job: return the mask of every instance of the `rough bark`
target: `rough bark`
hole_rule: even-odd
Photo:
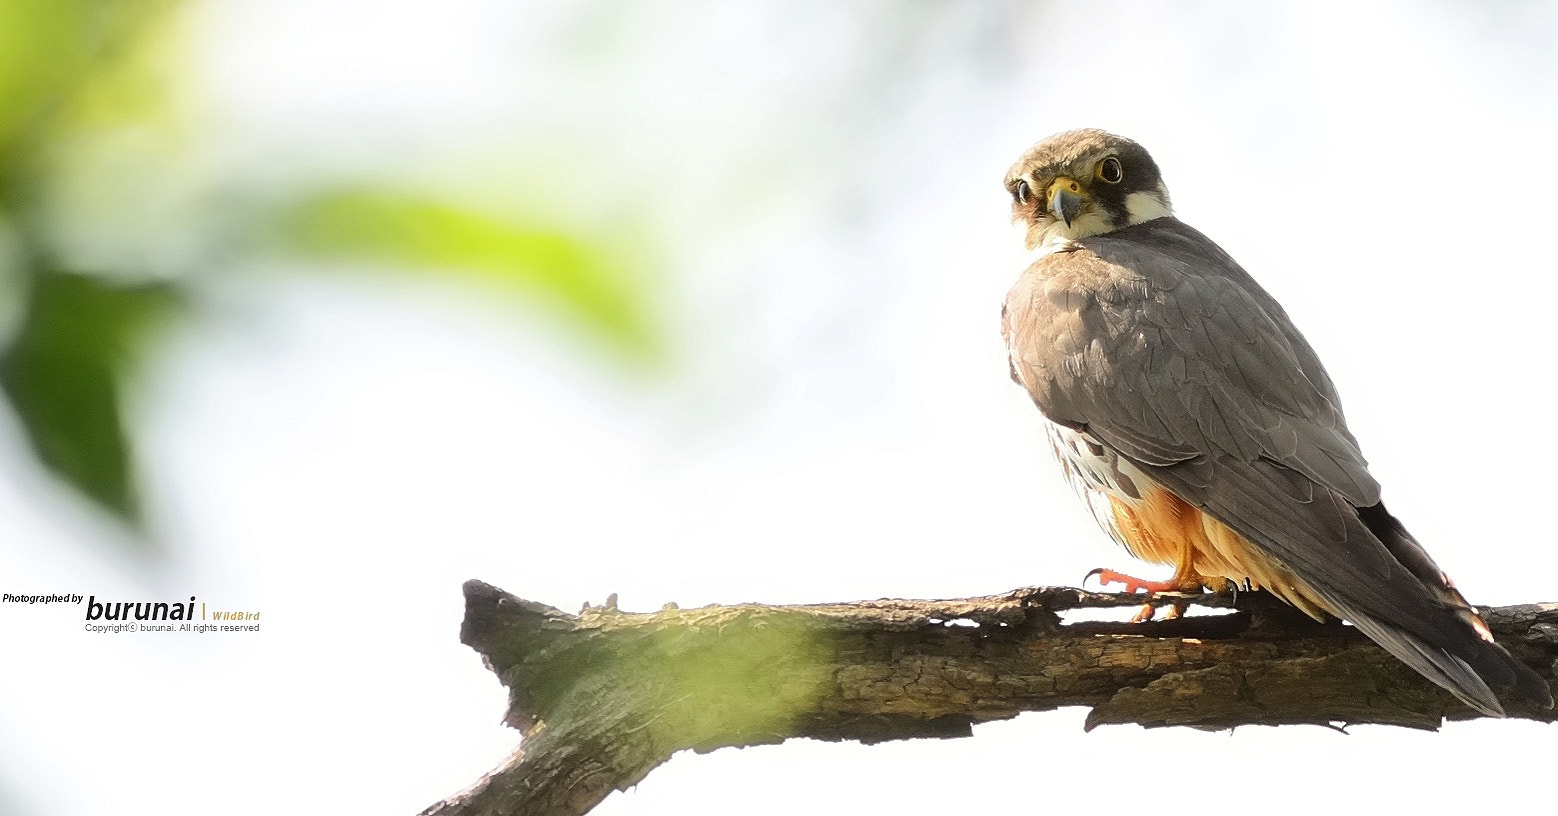
[[[625,614],[613,602],[572,615],[473,580],[466,583],[462,642],[476,649],[510,692],[506,723],[522,732],[523,744],[507,761],[467,790],[426,810],[424,814],[570,816],[586,813],[610,793],[634,785],[677,751],[777,743],[793,737],[866,741],[970,736],[973,724],[1066,706],[1090,706],[1086,728],[1114,723],[1222,729],[1248,724],[1385,724],[1424,729],[1478,716],[1345,625],[1315,623],[1259,593],[1196,596],[1194,604],[1223,613],[1141,624],[1064,621],[1063,612],[1141,604],[1142,597],[1094,593],[1068,588],[1027,588],[996,596],[946,601],[884,600],[801,606],[736,605]],[[1482,609],[1499,641],[1554,683],[1558,678],[1558,602]],[[1556,712],[1506,697],[1508,716],[1552,722]]]

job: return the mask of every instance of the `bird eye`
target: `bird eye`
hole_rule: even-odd
[[[1112,184],[1119,183],[1123,178],[1123,169],[1118,157],[1111,156],[1104,159],[1097,168],[1097,176],[1104,182]]]
[[[1028,204],[1032,197],[1032,192],[1027,180],[1019,180],[1015,186],[1013,194],[1016,201],[1019,205],[1024,205]]]

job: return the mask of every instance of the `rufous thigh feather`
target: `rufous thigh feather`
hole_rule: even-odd
[[[1224,579],[1255,589],[1266,589],[1317,620],[1334,613],[1288,569],[1270,558],[1229,527],[1160,486],[1151,485],[1139,505],[1134,507],[1118,499],[1110,499],[1114,520],[1128,550],[1138,559],[1172,566],[1175,570],[1174,580],[1188,589],[1206,587],[1221,589]]]

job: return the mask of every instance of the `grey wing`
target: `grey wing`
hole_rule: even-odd
[[[1160,469],[1183,499],[1215,512],[1226,524],[1278,497],[1290,514],[1281,524],[1301,523],[1315,538],[1333,542],[1370,576],[1381,577],[1391,560],[1383,548],[1346,547],[1346,522],[1315,505],[1316,496],[1336,495],[1347,507],[1369,506],[1379,502],[1379,489],[1343,419],[1328,377],[1284,313],[1272,314],[1256,295],[1265,295],[1231,260],[1225,268],[1211,263],[1224,256],[1210,242],[1198,253],[1199,267],[1159,248],[1165,240],[1153,234],[1153,241],[1093,240],[1079,250],[1046,256],[1031,268],[1008,298],[1006,332],[1013,370],[1049,418],[1061,424],[1082,427],[1141,466]],[[1279,479],[1256,494],[1238,490],[1240,479]],[[1312,568],[1323,573],[1334,559],[1317,558]]]
[[[1481,677],[1535,694],[1531,672],[1478,634],[1473,614],[1404,528],[1397,535],[1382,521],[1372,527],[1359,512],[1383,512],[1378,487],[1344,421],[1333,387],[1315,355],[1276,303],[1211,241],[1170,218],[1083,243],[1085,248],[1040,259],[1008,297],[1007,335],[1013,370],[1051,420],[1091,432],[1145,469],[1163,485],[1236,531],[1307,583],[1329,606],[1417,670],[1488,714],[1502,711]]]
[[[1339,492],[1359,507],[1378,503],[1380,490],[1344,421],[1334,389],[1311,348],[1266,293],[1211,242],[1173,219],[1161,219],[1179,228],[1167,236],[1147,232],[1151,242],[1138,240],[1147,224],[1084,242],[1083,249],[1049,255],[1028,271],[1008,298],[1008,340],[1013,371],[1052,421],[1075,426],[1084,424],[1137,462],[1164,465],[1212,454],[1271,459]],[[1171,238],[1200,240],[1199,251],[1174,253],[1160,250]]]

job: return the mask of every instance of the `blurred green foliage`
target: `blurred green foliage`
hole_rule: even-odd
[[[558,229],[520,223],[454,203],[426,199],[415,194],[371,189],[330,191],[304,201],[280,218],[280,242],[313,257],[374,262],[429,271],[458,270],[469,281],[544,299],[621,350],[643,360],[653,356],[656,346],[642,286],[644,279],[604,250],[604,242],[588,240]]]
[[[162,284],[119,286],[90,277],[48,270],[34,274],[28,309],[9,348],[0,355],[0,386],[27,428],[35,448],[45,465],[107,508],[130,520],[139,520],[140,507],[135,489],[132,461],[121,410],[121,377],[134,371],[152,331],[173,315],[181,297],[174,287]]]
[[[134,376],[154,328],[171,316],[180,297],[170,284],[137,284],[73,273],[50,241],[50,219],[46,206],[57,142],[84,124],[79,116],[85,101],[102,95],[93,87],[99,80],[123,74],[114,70],[131,42],[173,4],[165,2],[128,3],[87,0],[5,0],[0,3],[0,222],[8,236],[3,296],[8,326],[0,356],[0,385],[40,460],[52,471],[104,507],[132,523],[140,520],[133,454],[124,423],[122,394],[125,382]]]
[[[126,48],[151,24],[166,17],[175,4],[172,0],[146,0],[142,2],[99,0],[5,0],[0,3],[0,180],[8,207],[18,205],[12,193],[32,191],[50,138],[57,136],[74,103],[83,96],[84,85],[113,73],[104,64],[122,56]]]
[[[155,267],[159,254],[113,243],[143,239],[142,230],[115,228],[102,216],[137,212],[172,182],[152,163],[114,160],[113,152],[151,143],[172,167],[199,137],[171,101],[192,69],[182,63],[191,27],[177,0],[0,0],[0,388],[42,463],[65,482],[131,525],[143,521],[132,428],[127,427],[124,396],[146,364],[155,363],[158,331],[199,301],[198,288],[219,285],[223,276],[194,274],[202,270]],[[556,313],[636,366],[653,359],[660,335],[648,304],[644,260],[614,254],[587,230],[529,222],[456,200],[444,200],[402,189],[380,189],[384,182],[286,191],[278,208],[274,192],[248,195],[217,178],[201,206],[227,208],[227,222],[263,222],[276,229],[255,246],[221,234],[192,242],[229,265],[243,252],[268,253],[280,248],[310,262],[339,261],[389,270],[421,270],[481,287],[505,289]],[[185,233],[213,226],[175,220],[160,228]],[[268,202],[262,211],[240,211],[258,201]],[[124,167],[139,173],[128,184]]]
[[[4,146],[7,172],[13,169],[20,152],[14,149],[16,141],[25,137],[69,83],[81,72],[86,62],[84,51],[88,18],[94,4],[80,0],[8,0],[0,5],[0,146]]]

